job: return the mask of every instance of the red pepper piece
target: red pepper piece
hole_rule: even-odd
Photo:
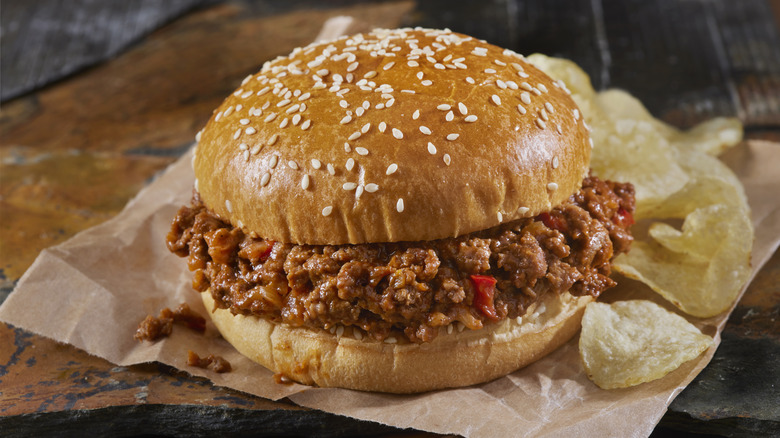
[[[538,217],[548,228],[557,230],[561,232],[565,232],[568,229],[566,221],[562,218],[557,216],[552,216],[548,213],[545,212],[538,215]]]
[[[265,261],[271,253],[275,244],[275,241],[271,240],[266,240],[265,243],[267,244],[267,248],[260,254],[260,259],[261,261]]]
[[[474,307],[492,320],[497,320],[499,319],[494,306],[494,301],[495,285],[497,281],[494,277],[483,275],[471,275],[470,278],[475,290],[475,294],[473,302]]]
[[[620,207],[615,215],[612,219],[614,223],[624,228],[627,228],[635,223],[633,216],[630,212]]]

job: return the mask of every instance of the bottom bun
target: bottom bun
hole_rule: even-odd
[[[420,343],[377,341],[350,327],[340,327],[335,333],[274,323],[254,316],[233,315],[228,309],[215,309],[211,314],[211,318],[225,339],[244,355],[274,372],[303,384],[395,393],[413,393],[445,388],[466,386],[491,380],[512,372],[545,356],[570,339],[579,330],[585,306],[593,300],[591,296],[574,297],[567,293],[560,295],[546,294],[538,305],[531,307],[519,323],[516,319],[506,320],[479,330],[444,330],[431,343]],[[215,304],[207,290],[202,296],[206,309],[214,309]]]

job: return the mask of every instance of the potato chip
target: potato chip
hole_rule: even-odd
[[[648,232],[653,241],[635,241],[629,253],[618,256],[613,265],[616,271],[643,282],[683,311],[694,316],[704,318],[714,316],[726,310],[731,306],[749,277],[750,273],[749,257],[752,245],[753,231],[749,218],[739,208],[722,204],[717,204],[695,210],[687,216],[681,231],[663,223],[654,223]]]
[[[588,377],[601,388],[608,389],[629,387],[660,378],[677,368],[683,363],[696,357],[712,345],[713,341],[679,315],[672,313],[649,301],[633,300],[608,304],[595,302],[588,305],[584,314],[579,343],[579,351]]]
[[[593,90],[587,75],[572,62],[533,54],[529,60],[553,77],[566,83],[592,130],[591,134],[594,144],[591,166],[595,174],[604,179],[632,182],[636,191],[636,219],[679,219],[684,220],[681,230],[662,222],[650,224],[646,238],[635,241],[631,251],[615,259],[615,270],[643,282],[686,312],[699,317],[710,317],[728,309],[749,277],[753,230],[746,196],[739,180],[716,156],[742,139],[742,126],[737,119],[720,118],[705,122],[687,131],[682,131],[654,118],[638,100],[624,91],[612,90],[597,93]]]

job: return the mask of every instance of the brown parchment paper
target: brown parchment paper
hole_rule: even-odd
[[[147,315],[185,302],[205,316],[206,312],[197,293],[192,290],[185,261],[168,252],[163,241],[178,207],[190,201],[194,178],[187,153],[136,196],[116,218],[81,233],[62,244],[43,251],[0,309],[0,320],[50,338],[70,344],[121,366],[156,361],[211,379],[214,383],[271,399],[287,397],[300,405],[394,426],[473,437],[492,436],[648,436],[674,397],[706,366],[715,351],[716,346],[664,378],[632,388],[610,391],[599,389],[587,379],[579,360],[576,338],[537,363],[495,381],[472,387],[403,396],[275,384],[272,373],[242,357],[210,325],[205,336],[183,329],[175,329],[172,336],[156,343],[140,343],[132,338],[138,323]],[[755,274],[780,244],[780,175],[780,144],[765,142],[744,142],[723,157],[745,185],[757,234],[752,256]],[[235,368],[232,373],[216,374],[185,365],[188,348],[202,354],[213,353],[227,358]],[[640,283],[622,279],[619,287],[605,295],[605,299],[647,298],[664,303]],[[719,333],[731,312],[713,318],[692,321],[719,343]]]

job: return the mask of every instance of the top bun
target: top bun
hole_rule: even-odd
[[[194,163],[197,190],[206,206],[238,227],[268,239],[299,244],[334,244],[430,240],[458,236],[552,209],[578,190],[590,164],[589,132],[566,88],[527,62],[523,56],[449,30],[401,29],[380,30],[313,44],[266,63],[258,74],[248,76],[217,110],[199,136]]]

